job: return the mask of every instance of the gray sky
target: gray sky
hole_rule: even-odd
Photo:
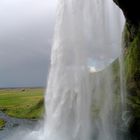
[[[46,81],[49,69],[50,59],[50,52],[53,40],[54,27],[55,23],[56,4],[57,0],[0,0],[0,87],[17,87],[46,86]],[[105,46],[105,44],[100,48],[95,42],[92,34],[88,34],[89,38],[89,44],[87,45],[90,53],[89,57],[91,57],[89,64],[91,65],[93,64],[96,68],[106,64],[119,55],[118,48],[116,42],[114,44]],[[111,37],[115,35],[121,27],[113,29],[113,34]],[[113,19],[110,26],[116,24]],[[107,46],[111,46],[115,49],[107,49]],[[113,14],[111,15],[116,18]]]
[[[48,70],[50,58],[50,50],[51,46],[55,20],[56,0],[1,0],[0,3],[0,87],[16,87],[21,86],[19,87],[26,86],[46,86],[46,81]]]

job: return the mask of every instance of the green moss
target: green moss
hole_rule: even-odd
[[[126,80],[126,86],[128,94],[127,101],[127,105],[133,117],[132,121],[130,125],[129,132],[130,130],[130,135],[135,136],[136,138],[139,136],[140,120],[140,26],[138,26],[132,25],[127,23],[125,28],[124,39],[124,45],[125,43],[124,52],[124,56]]]
[[[140,118],[140,98],[136,96],[129,96],[127,102],[128,106],[132,108],[130,108],[132,111],[132,113],[135,118]]]
[[[138,35],[130,45],[130,46],[127,51],[126,54],[127,52],[125,60],[126,65],[125,63],[126,70],[126,74],[127,80],[128,80],[132,79],[135,75],[136,73],[140,73],[140,36]]]
[[[134,29],[133,30],[134,27],[130,29],[132,33],[131,34],[127,27],[126,26],[125,31],[125,41],[127,44],[125,47],[125,67],[126,81],[128,93],[135,95],[140,96],[140,33],[138,30],[134,36],[134,31],[133,31]],[[133,32],[133,36],[132,35]]]

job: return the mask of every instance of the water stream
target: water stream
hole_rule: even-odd
[[[10,132],[11,135],[14,130],[21,128],[22,127],[26,128],[25,127],[31,130],[37,125],[37,121],[36,120],[22,119],[11,117],[7,115],[1,111],[0,112],[0,118],[4,120],[5,122],[6,120],[6,123],[4,127],[0,130],[0,140],[7,136]],[[13,130],[13,131],[10,131],[12,130]]]

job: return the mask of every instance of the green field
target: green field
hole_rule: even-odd
[[[8,115],[14,117],[19,118],[36,119],[42,117],[44,110],[44,92],[45,92],[43,88],[20,88],[18,89],[0,89],[0,110],[4,112]]]

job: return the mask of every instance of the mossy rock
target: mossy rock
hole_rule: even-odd
[[[127,104],[129,109],[130,109],[132,116],[132,122],[131,122],[129,130],[130,130],[130,134],[133,138],[137,140],[138,137],[140,132],[140,26],[137,26],[127,23],[125,27],[124,34],[124,61],[125,67],[126,85],[128,95]]]
[[[128,29],[126,29],[125,32],[125,42],[129,43],[128,44],[127,48],[125,48],[125,65],[126,79],[127,89],[129,93],[135,96],[140,96],[140,32],[136,33],[135,37],[134,38],[130,40],[130,35],[128,35]]]

